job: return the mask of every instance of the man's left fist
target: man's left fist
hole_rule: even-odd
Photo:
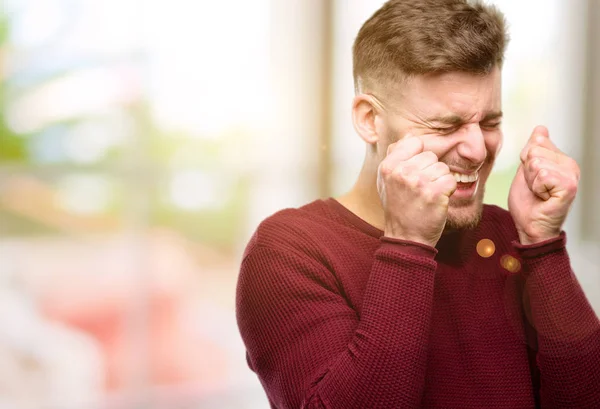
[[[515,223],[522,244],[533,244],[559,236],[571,205],[576,196],[580,175],[580,169],[575,160],[562,153],[550,140],[547,128],[538,125],[520,155],[521,162],[511,186],[508,201],[509,210]]]

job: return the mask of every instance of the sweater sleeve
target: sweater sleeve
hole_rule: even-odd
[[[424,386],[436,264],[434,260],[435,250],[411,252],[403,244],[382,240],[375,256],[363,301],[361,317],[347,302],[339,292],[330,271],[324,266],[303,254],[258,246],[248,253],[242,263],[237,292],[237,313],[238,325],[246,347],[249,365],[257,374],[273,406],[282,409],[315,409],[416,408],[420,406]]]
[[[515,243],[516,249],[522,259],[525,279],[526,314],[537,333],[538,350],[537,359],[541,382],[540,397],[543,408],[600,408],[600,323],[571,268],[566,248],[566,241],[564,231],[559,238],[535,245],[525,246]]]

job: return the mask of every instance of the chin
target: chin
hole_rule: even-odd
[[[449,205],[447,221],[446,220],[445,230],[449,231],[462,230],[468,230],[475,229],[479,224],[481,220],[483,209],[483,188],[474,199],[468,202],[454,202],[451,200]]]

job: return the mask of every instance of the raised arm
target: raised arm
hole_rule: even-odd
[[[565,236],[563,232],[560,237],[534,246],[515,245],[523,260],[523,271],[525,278],[525,296],[530,322],[537,332],[538,351],[537,358],[541,381],[541,388],[540,392],[542,408],[600,408],[600,322],[588,301],[572,270],[565,245]]]
[[[447,165],[439,162],[435,153],[424,151],[424,143],[417,137],[406,137],[388,148],[388,154],[379,166],[377,188],[385,214],[384,237],[374,256],[360,314],[352,308],[340,293],[334,274],[323,264],[290,246],[282,250],[277,241],[271,246],[253,244],[243,262],[238,290],[238,324],[247,347],[250,364],[259,376],[272,402],[279,408],[363,409],[368,407],[391,408],[415,408],[420,406],[424,385],[436,266],[434,248],[442,233],[447,219],[449,198],[456,188],[456,182]]]

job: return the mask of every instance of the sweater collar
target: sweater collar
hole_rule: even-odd
[[[462,255],[468,246],[469,242],[474,239],[474,233],[477,229],[473,230],[455,231],[443,234],[436,246],[438,253],[438,258],[444,258],[449,257],[458,261],[462,259]],[[337,214],[362,232],[379,240],[384,235],[383,231],[373,226],[349,210],[334,198],[328,198],[323,202]]]

